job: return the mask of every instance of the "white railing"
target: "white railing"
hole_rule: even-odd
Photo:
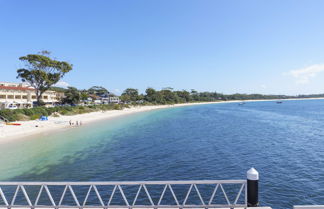
[[[198,180],[196,181],[149,181],[115,182],[0,182],[0,208],[61,208],[101,208],[105,209],[110,208],[183,208],[219,208],[224,207],[228,208],[241,207],[247,207],[247,180]],[[238,190],[224,191],[227,185],[234,185]],[[221,203],[216,203],[217,196],[223,196],[225,202]],[[66,205],[64,201],[68,193],[70,194],[70,202]],[[166,196],[166,192],[170,194],[166,204],[162,204]],[[199,202],[190,203],[193,194]],[[119,193],[118,204],[113,204],[113,199],[117,197]],[[235,198],[230,198],[228,193],[234,194]],[[147,200],[147,204],[141,203],[145,199]],[[83,195],[80,195],[80,190],[84,190]],[[97,199],[96,204],[93,198]],[[127,194],[126,189],[130,189]],[[206,187],[211,188],[207,191]],[[181,193],[183,198],[179,197]],[[25,204],[20,203],[25,201]]]

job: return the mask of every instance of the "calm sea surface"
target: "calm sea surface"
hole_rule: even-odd
[[[109,121],[105,121],[49,135],[40,136],[32,139],[17,141],[6,144],[0,144],[0,180],[49,181],[88,181],[163,180],[228,179],[245,179],[247,170],[251,167],[255,167],[260,173],[260,205],[276,208],[292,208],[292,205],[305,204],[324,204],[324,100],[309,100],[307,101],[284,101],[281,105],[274,102],[251,102],[241,106],[235,103],[192,106],[159,110],[131,115]]]

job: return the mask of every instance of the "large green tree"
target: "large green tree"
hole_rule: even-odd
[[[87,100],[89,98],[89,94],[87,90],[84,90],[80,91],[80,99],[83,100]]]
[[[109,91],[105,88],[101,86],[95,86],[91,87],[89,90],[88,88],[88,93],[91,94],[98,95],[96,96],[108,95],[109,93]]]
[[[141,99],[141,98],[137,89],[132,88],[128,88],[125,90],[124,91],[121,96],[121,100],[123,101],[130,102],[135,102],[140,99]]]
[[[145,92],[146,93],[145,97],[144,97],[146,101],[151,102],[156,102],[156,98],[157,94],[156,96],[157,93],[155,89],[151,88],[147,88]]]
[[[63,100],[63,104],[64,103],[73,105],[71,104],[77,104],[79,103],[81,98],[81,93],[78,91],[79,90],[73,87],[68,87],[68,89],[65,93],[65,96]]]
[[[59,61],[54,59],[50,57],[50,52],[44,51],[38,54],[30,54],[23,56],[18,59],[25,63],[25,68],[18,69],[17,72],[18,73],[17,78],[21,78],[22,81],[28,83],[35,88],[36,97],[38,106],[42,104],[41,99],[43,93],[49,89],[54,85],[67,73],[72,70],[72,65],[65,61]]]

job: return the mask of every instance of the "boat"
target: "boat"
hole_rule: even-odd
[[[244,105],[245,103],[246,102],[241,102],[237,105]]]
[[[19,126],[22,124],[18,123],[6,123],[6,125],[10,125]]]
[[[279,104],[284,103],[282,101],[278,101],[275,103]]]

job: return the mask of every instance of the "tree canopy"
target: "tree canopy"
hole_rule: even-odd
[[[99,96],[108,96],[109,92],[107,89],[101,86],[94,86],[90,88],[89,88],[87,92],[89,93],[87,94],[93,94]]]
[[[138,90],[133,88],[128,88],[125,90],[124,91],[121,96],[121,100],[125,102],[136,102],[140,100],[141,99],[143,98],[139,95],[139,94]]]
[[[18,73],[17,78],[21,78],[22,81],[28,83],[35,88],[36,97],[38,105],[41,105],[42,94],[49,89],[55,84],[62,78],[63,78],[65,74],[72,70],[72,65],[65,61],[60,61],[53,59],[49,57],[49,52],[44,51],[39,54],[30,54],[23,56],[18,59],[25,63],[25,68],[18,69],[17,72]]]
[[[65,96],[62,102],[68,104],[78,104],[81,98],[81,93],[78,91],[79,90],[73,87],[68,87],[68,88],[65,93]]]

